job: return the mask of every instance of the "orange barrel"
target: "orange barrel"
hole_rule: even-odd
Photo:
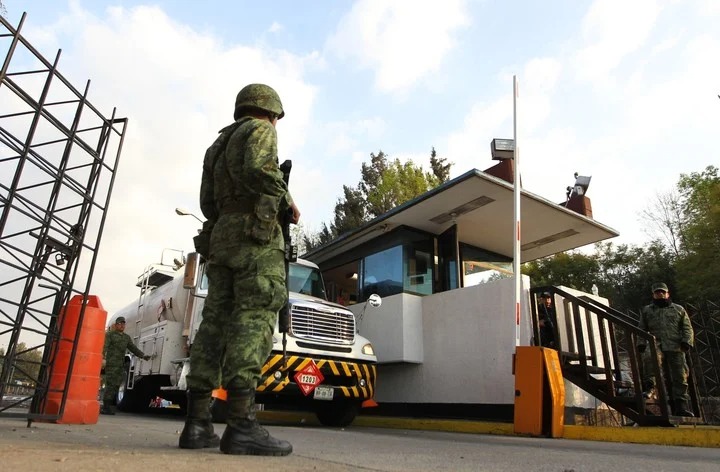
[[[105,326],[107,315],[98,297],[93,295],[88,296],[78,341],[74,342],[83,300],[83,295],[75,295],[61,311],[58,318],[58,324],[61,328],[60,339],[55,358],[51,365],[49,389],[43,414],[58,414],[68,372],[71,372],[64,413],[54,422],[68,424],[97,424],[100,407],[98,396],[102,363],[102,353],[105,335]],[[74,343],[76,351],[73,367],[69,366]]]

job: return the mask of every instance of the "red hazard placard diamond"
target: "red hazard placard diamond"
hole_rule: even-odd
[[[317,386],[321,384],[324,379],[324,377],[312,359],[303,369],[296,372],[294,378],[304,395],[309,395]]]

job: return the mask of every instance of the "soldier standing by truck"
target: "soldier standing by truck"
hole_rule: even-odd
[[[125,369],[124,359],[127,350],[137,356],[147,360],[151,359],[151,355],[146,355],[134,345],[132,339],[128,334],[124,333],[126,322],[125,317],[119,316],[108,332],[106,333],[103,350],[103,360],[104,378],[105,386],[103,396],[103,405],[100,413],[104,414],[115,415],[115,403],[120,386],[122,382]]]
[[[200,193],[200,208],[207,220],[195,241],[196,250],[208,260],[207,272],[209,287],[202,315],[203,319],[190,352],[190,373],[188,377],[188,403],[186,423],[179,439],[179,448],[216,447],[219,439],[214,433],[209,410],[211,391],[221,385],[227,392],[227,425],[219,445],[222,453],[283,456],[292,453],[291,443],[273,438],[258,422],[255,415],[255,391],[262,367],[272,349],[272,335],[278,311],[287,301],[281,216],[291,209],[291,223],[297,223],[300,214],[289,193],[278,165],[276,124],[285,114],[276,90],[264,84],[249,84],[236,96],[233,124],[226,126],[205,154]]]

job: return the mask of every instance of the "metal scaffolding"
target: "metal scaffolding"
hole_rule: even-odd
[[[16,29],[0,16],[0,52],[5,52],[0,72],[0,349],[5,351],[0,367],[0,416],[18,416],[33,420],[56,420],[63,416],[71,375],[66,375],[64,385],[51,385],[50,374],[62,331],[63,317],[58,316],[72,296],[81,295],[87,301],[127,124],[127,118],[117,118],[115,108],[108,119],[88,101],[89,79],[81,93],[58,71],[60,49],[52,62],[44,58],[20,32],[26,17],[24,13]],[[74,338],[62,340],[72,343],[68,373],[72,372],[77,347],[73,339],[78,339],[85,310],[83,303]],[[49,392],[61,398],[59,411],[47,414],[45,404]]]

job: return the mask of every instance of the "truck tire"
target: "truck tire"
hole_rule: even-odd
[[[360,409],[360,403],[356,401],[341,400],[343,401],[324,402],[320,401],[315,402],[314,409],[316,416],[321,424],[325,426],[336,427],[344,427],[350,425],[354,420]]]

